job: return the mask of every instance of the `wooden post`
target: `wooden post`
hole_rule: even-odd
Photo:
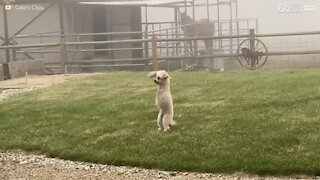
[[[198,50],[198,42],[199,41],[195,40],[194,41],[193,54],[192,52],[193,56],[197,57],[196,58],[196,62],[197,66],[199,65]]]
[[[255,50],[255,31],[254,29],[250,29],[250,50],[251,54],[254,54]],[[251,70],[254,70],[256,65],[256,61],[255,57],[251,56],[250,58],[251,62],[250,60],[251,66]]]
[[[144,38],[146,41],[149,37],[148,36],[149,29],[148,31],[148,8],[146,5],[145,10],[145,27]],[[148,42],[145,42],[144,47],[144,57],[147,58],[149,57],[149,47]],[[146,60],[145,63],[145,70],[149,70],[149,60]]]
[[[175,26],[174,30],[175,36],[173,37],[178,38],[179,38],[178,33],[178,29],[177,27],[179,26],[178,21],[178,12],[179,12],[177,7],[175,7],[174,10],[174,16]],[[175,49],[176,47],[175,51],[175,55],[178,55],[179,47],[178,43],[175,43]]]
[[[62,74],[64,71],[66,59],[66,48],[65,43],[64,26],[64,20],[63,22],[64,18],[63,7],[62,1],[59,1],[59,11],[60,27],[60,58],[61,70]]]
[[[61,36],[60,47],[60,63],[62,71],[63,73],[65,69],[66,54],[65,43],[65,41],[63,37],[62,37]]]
[[[28,72],[25,72],[25,87],[29,86],[28,85]]]
[[[157,53],[157,39],[156,35],[153,34],[152,37],[152,57],[153,71],[157,71],[158,70],[158,66]]]

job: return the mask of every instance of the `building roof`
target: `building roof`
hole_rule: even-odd
[[[94,0],[94,1],[83,0],[79,2],[80,4],[93,5],[106,5],[108,6],[113,5],[122,6],[120,5],[129,6],[168,6],[173,5],[184,4],[185,2],[189,3],[187,1],[183,0],[139,0],[121,1],[98,1]]]
[[[52,2],[78,3],[86,5],[104,5],[111,6],[109,5],[126,6],[165,6],[184,5],[186,2],[189,6],[191,2],[190,0],[0,0],[0,5],[9,2],[13,4],[21,4],[42,3],[54,3]]]

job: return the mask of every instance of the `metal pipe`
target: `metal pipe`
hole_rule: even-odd
[[[4,25],[5,39],[5,43],[1,46],[5,45],[8,46],[10,45],[9,41],[10,41],[9,37],[8,28],[8,22],[7,9],[6,11],[5,6],[3,6],[4,23]],[[6,62],[9,63],[10,61],[10,53],[9,49],[6,49]]]
[[[77,42],[66,42],[65,45],[68,46],[90,45],[107,44],[114,44],[133,43],[140,43],[151,42],[151,40],[149,39],[139,39],[135,40],[127,40],[101,41],[97,41]],[[232,36],[221,36],[203,37],[199,38],[199,37],[177,38],[164,39],[160,39],[156,40],[159,42],[172,41],[179,41],[198,40],[218,39],[237,38],[247,38],[250,36],[248,35],[242,35],[236,36],[238,35],[234,35]],[[60,46],[60,43],[48,43],[44,44],[33,44],[21,45],[17,45],[16,48],[28,48],[45,47],[49,47]],[[0,46],[0,49],[9,49],[13,47],[14,46]]]
[[[240,33],[239,31],[240,31],[239,23],[238,14],[238,5],[237,0],[235,2],[235,7],[236,5],[235,9],[236,7],[236,16],[237,30],[237,35],[241,34]],[[237,40],[237,46],[239,46],[240,42],[239,37]],[[258,33],[257,29],[256,28],[256,33]]]
[[[193,6],[190,2],[189,4],[185,5],[175,5],[170,7],[173,8],[178,8],[183,7],[188,8],[186,7],[191,7]],[[205,7],[208,5],[205,3],[198,3],[200,4],[195,4],[194,6],[197,7]],[[219,4],[221,5],[228,5],[231,3],[227,2],[220,2]],[[209,6],[214,6],[219,5],[217,4],[219,3],[210,3]],[[156,6],[159,7],[165,7],[163,6]]]
[[[153,59],[151,58],[128,58],[124,59],[120,59],[104,60],[82,60],[70,61],[66,61],[66,64],[73,63],[99,63],[118,62],[141,62],[150,61]],[[320,50],[318,51],[306,51],[286,52],[270,52],[269,51],[268,56],[272,56],[291,55],[296,55],[315,54],[320,54]],[[224,58],[231,57],[235,58],[238,57],[238,54],[236,54],[232,53],[234,54],[217,54],[197,56],[198,59],[219,58]],[[158,57],[158,59],[171,61],[191,59],[194,59],[194,57],[190,56],[178,56],[166,57],[160,56],[162,57]],[[59,60],[55,60],[57,61],[46,62],[46,64],[57,64],[61,62]],[[55,67],[58,68],[60,68],[60,66]]]
[[[229,6],[230,10],[230,14],[229,27],[229,31],[230,35],[233,35],[233,15],[232,11],[233,11],[232,5],[232,1],[230,0],[230,4]],[[230,39],[230,43],[229,41],[230,45],[230,53],[232,53],[233,49],[233,39]]]
[[[302,32],[286,33],[280,33],[264,34],[257,34],[254,36],[259,37],[269,37],[284,36],[293,36],[308,35],[320,35],[320,31],[311,31],[307,32]]]
[[[256,18],[256,33],[258,34],[259,33],[258,28],[258,18]]]
[[[209,7],[209,0],[206,1],[207,7],[206,5],[207,9],[207,18],[210,22],[210,15],[209,10],[210,12]]]
[[[66,42],[66,46],[89,45],[100,44],[111,44],[132,43],[138,43],[151,42],[151,40],[149,39],[136,39],[134,40],[127,40],[107,41],[98,41],[77,42]],[[247,34],[245,35],[236,35],[228,36],[230,35],[222,36],[212,36],[200,37],[176,38],[164,39],[160,39],[156,40],[159,42],[170,41],[177,41],[196,40],[200,40],[219,39],[240,38],[247,38],[250,36]],[[255,37],[269,37],[284,36],[288,36],[309,35],[320,35],[320,31],[311,31],[313,32],[308,32],[288,33],[284,33],[264,34],[256,34]],[[16,48],[27,48],[46,47],[51,47],[58,46],[61,44],[59,43],[48,43],[44,44],[35,44],[17,45]],[[0,46],[0,49],[9,49],[13,47],[14,46]]]
[[[71,34],[63,34],[63,36],[91,36],[108,35],[124,35],[139,34],[143,34],[143,32],[141,31],[134,31],[130,32],[114,32],[98,33],[87,33]],[[60,34],[51,34],[47,35],[35,34],[27,34],[23,35],[19,35],[15,37],[18,38],[27,38],[42,37],[58,37],[62,35]]]
[[[66,52],[74,52],[72,53],[76,52],[80,53],[81,52],[95,52],[112,51],[126,51],[139,50],[143,50],[143,48],[124,48],[120,49],[83,49],[79,50],[81,49],[71,50],[66,50]],[[29,50],[27,51],[17,51],[17,53],[60,53],[60,50]]]
[[[75,63],[80,63],[78,64],[85,63],[104,63],[121,62],[140,62],[142,63],[146,61],[153,60],[150,58],[126,58],[124,59],[114,59],[108,60],[110,59],[100,60],[80,60],[66,61],[66,64]],[[57,61],[51,61],[45,63],[47,64],[59,64],[60,62],[56,60]]]
[[[131,67],[144,66],[144,64],[122,64],[114,65],[108,64],[110,65],[88,65],[74,66],[74,64],[72,68],[85,68],[83,67],[90,68],[105,67]],[[61,68],[58,66],[47,66],[47,68]]]
[[[195,16],[195,5],[194,7],[195,3],[195,0],[192,0],[192,9],[193,21],[195,22],[196,21]]]

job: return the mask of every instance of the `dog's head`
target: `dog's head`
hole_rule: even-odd
[[[149,78],[153,78],[155,84],[156,83],[158,85],[160,85],[165,84],[170,82],[170,78],[169,74],[165,71],[163,70],[159,70],[161,71],[153,71],[148,74],[148,75]]]

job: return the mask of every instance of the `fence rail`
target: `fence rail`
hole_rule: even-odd
[[[212,36],[195,37],[179,38],[162,38],[157,40],[158,42],[175,41],[180,41],[201,40],[210,40],[225,39],[244,38],[248,38],[251,36],[248,34],[246,35],[234,35]],[[134,39],[130,40],[118,40],[102,41],[98,41],[76,42],[66,42],[65,45],[68,46],[89,45],[110,44],[134,43],[142,43],[151,42],[151,39]],[[258,38],[261,37],[273,37],[282,36],[280,37],[287,36],[292,36],[313,35],[320,35],[320,31],[313,31],[311,32],[304,32],[288,33],[284,33],[262,34],[257,34],[254,36]],[[42,44],[36,44],[18,45],[0,46],[0,49],[24,48],[46,47],[59,46],[60,46],[60,43],[44,43]],[[104,34],[111,34],[113,33],[97,33],[101,35]],[[95,33],[87,33],[87,35],[93,34]],[[122,34],[128,34],[128,32],[126,32]],[[119,33],[115,33],[113,34],[118,34]],[[54,36],[52,37],[56,37],[58,36]]]
[[[81,36],[94,36],[115,35],[119,36],[122,35],[142,34],[145,32],[139,31],[132,31],[130,32],[116,32],[98,33],[87,33],[69,34],[61,34],[54,32],[56,33],[52,33],[36,34],[31,34],[17,35],[16,38],[32,38],[39,37],[37,38],[52,37],[68,37],[72,36],[76,37]]]
[[[62,58],[63,62],[59,61],[51,62],[47,62],[47,64],[56,64],[60,63],[61,65],[76,64],[84,65],[90,63],[91,65],[87,65],[88,67],[95,64],[104,63],[109,66],[117,66],[114,64],[107,64],[110,63],[127,63],[125,64],[119,64],[119,66],[127,66],[131,64],[138,67],[137,63],[141,63],[138,65],[144,65],[146,69],[150,68],[149,66],[155,63],[155,59],[159,60],[172,61],[193,60],[200,61],[209,59],[213,61],[217,58],[235,58],[239,57],[239,52],[231,51],[219,51],[215,50],[211,51],[201,50],[195,50],[195,53],[170,53],[169,49],[173,51],[182,51],[184,47],[179,47],[179,43],[184,43],[192,41],[211,40],[228,40],[235,39],[239,42],[247,39],[251,40],[255,38],[268,38],[287,37],[310,36],[315,35],[320,36],[320,31],[313,31],[311,32],[279,33],[267,34],[254,34],[250,36],[250,34],[238,35],[229,35],[206,37],[161,38],[135,39],[118,40],[98,41],[68,42],[63,41],[50,43],[28,44],[20,44],[5,46],[0,46],[0,50],[11,50],[13,55],[13,61],[16,61],[17,54],[24,53],[59,53],[60,57],[64,57],[69,53],[107,52],[108,51],[144,51],[143,56],[136,58],[118,58],[98,60],[94,59],[90,60],[86,59],[87,60],[67,60]],[[299,55],[315,55],[320,54],[320,48],[318,49],[309,50],[279,51],[269,51],[263,55],[272,56]],[[63,37],[69,36],[73,36],[80,37],[78,36],[107,35],[123,35],[142,34],[142,32],[122,32],[120,33],[93,33],[71,34],[67,34]],[[107,48],[103,48],[97,49],[93,48],[81,49],[78,47],[85,46],[110,45],[120,45],[122,44],[126,45],[131,44],[141,44],[140,48],[129,47]],[[17,38],[40,37],[57,37],[57,34],[43,34],[41,35],[29,35],[17,36]],[[33,48],[60,48],[55,50],[32,49]],[[167,48],[165,55],[161,52],[163,47]],[[76,49],[68,49],[68,47],[72,47]],[[148,54],[150,49],[151,55]],[[162,43],[168,43],[166,44],[160,44]]]

